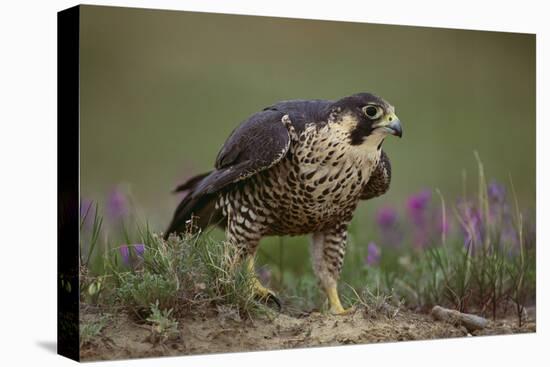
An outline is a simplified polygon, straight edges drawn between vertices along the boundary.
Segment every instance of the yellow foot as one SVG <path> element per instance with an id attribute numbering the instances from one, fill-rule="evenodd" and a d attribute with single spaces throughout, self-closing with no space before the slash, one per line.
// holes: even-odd
<path id="1" fill-rule="evenodd" d="M 280 300 L 273 291 L 265 287 L 260 283 L 258 279 L 254 278 L 253 290 L 256 295 L 262 300 L 267 301 L 265 302 L 273 301 L 277 306 L 279 310 L 279 312 L 282 308 L 282 304 Z"/>
<path id="2" fill-rule="evenodd" d="M 266 303 L 270 301 L 274 302 L 277 306 L 280 312 L 282 308 L 282 304 L 280 300 L 273 291 L 263 286 L 259 280 L 254 275 L 253 282 L 253 290 L 254 294 L 258 296 L 262 300 L 266 302 Z M 250 273 L 255 275 L 254 262 L 254 257 L 249 257 L 246 264 L 247 268 Z"/>
<path id="3" fill-rule="evenodd" d="M 345 309 L 343 307 L 337 308 L 332 308 L 331 306 L 330 313 L 333 315 L 348 315 L 354 313 L 356 309 L 355 307 L 352 307 Z"/>
<path id="4" fill-rule="evenodd" d="M 336 286 L 335 286 L 326 290 L 326 291 L 330 306 L 330 313 L 334 315 L 346 315 L 351 313 L 356 309 L 353 307 L 346 309 L 345 310 L 341 304 L 338 294 Z"/>

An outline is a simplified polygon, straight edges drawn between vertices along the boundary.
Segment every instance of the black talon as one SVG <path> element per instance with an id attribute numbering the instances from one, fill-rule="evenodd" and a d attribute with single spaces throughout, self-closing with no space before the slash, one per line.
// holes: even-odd
<path id="1" fill-rule="evenodd" d="M 278 312 L 281 312 L 282 310 L 282 303 L 280 299 L 271 291 L 268 291 L 267 295 L 261 296 L 257 295 L 258 299 L 263 301 L 267 305 L 270 301 L 276 304 L 277 308 L 278 308 Z"/>
<path id="2" fill-rule="evenodd" d="M 282 304 L 279 298 L 274 294 L 270 292 L 267 297 L 267 301 L 272 301 L 277 305 L 279 313 L 280 312 L 282 311 Z"/>

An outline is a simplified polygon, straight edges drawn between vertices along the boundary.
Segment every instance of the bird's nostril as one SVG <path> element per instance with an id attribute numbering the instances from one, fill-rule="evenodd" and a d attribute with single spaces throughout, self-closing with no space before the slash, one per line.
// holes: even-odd
<path id="1" fill-rule="evenodd" d="M 389 117 L 389 122 L 393 121 L 393 117 Z"/>

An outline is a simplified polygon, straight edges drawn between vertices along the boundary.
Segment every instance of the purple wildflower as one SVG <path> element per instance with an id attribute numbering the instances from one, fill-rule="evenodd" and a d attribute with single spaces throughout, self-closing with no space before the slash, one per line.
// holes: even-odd
<path id="1" fill-rule="evenodd" d="M 431 222 L 428 217 L 429 212 L 428 211 L 431 198 L 431 192 L 428 190 L 424 190 L 409 197 L 407 201 L 407 206 L 409 217 L 414 225 L 413 230 L 413 234 L 414 244 L 418 247 L 424 247 L 430 240 L 432 229 L 430 226 Z"/>
<path id="2" fill-rule="evenodd" d="M 396 223 L 397 217 L 397 213 L 394 208 L 388 207 L 383 207 L 379 209 L 377 213 L 376 218 L 378 225 L 382 228 L 389 228 L 393 227 Z"/>
<path id="3" fill-rule="evenodd" d="M 135 260 L 140 260 L 143 258 L 145 247 L 143 244 L 132 244 L 128 245 L 124 244 L 120 246 L 119 250 L 124 264 L 133 268 L 135 268 L 138 262 Z"/>
<path id="4" fill-rule="evenodd" d="M 465 201 L 459 203 L 459 210 L 460 210 L 463 222 L 461 226 L 464 234 L 464 246 L 470 246 L 475 245 L 481 243 L 484 236 L 484 225 L 482 220 L 482 216 L 480 210 L 475 207 L 469 202 Z"/>
<path id="5" fill-rule="evenodd" d="M 407 201 L 407 206 L 409 211 L 411 215 L 415 215 L 423 213 L 427 208 L 431 198 L 431 190 L 424 190 L 409 197 Z"/>
<path id="6" fill-rule="evenodd" d="M 143 257 L 144 251 L 145 251 L 145 247 L 144 244 L 134 244 L 133 247 L 138 257 Z"/>
<path id="7" fill-rule="evenodd" d="M 488 186 L 487 191 L 490 203 L 497 203 L 501 204 L 504 203 L 506 195 L 506 190 L 504 186 L 500 184 L 495 181 L 492 181 Z"/>
<path id="8" fill-rule="evenodd" d="M 373 242 L 369 242 L 367 250 L 366 264 L 372 266 L 374 266 L 378 264 L 380 260 L 381 255 L 381 251 L 377 245 Z"/>
<path id="9" fill-rule="evenodd" d="M 129 249 L 127 245 L 123 245 L 121 246 L 120 246 L 119 250 L 124 264 L 129 265 L 130 265 L 130 254 Z"/>
<path id="10" fill-rule="evenodd" d="M 129 205 L 127 195 L 123 191 L 118 188 L 114 188 L 110 193 L 108 199 L 107 206 L 107 210 L 110 218 L 114 220 L 119 220 L 123 218 L 128 214 L 129 210 Z"/>
<path id="11" fill-rule="evenodd" d="M 381 207 L 377 212 L 376 217 L 376 221 L 379 227 L 381 235 L 381 241 L 385 244 L 396 246 L 400 244 L 403 238 L 403 234 L 399 227 L 397 211 L 391 207 Z"/>
<path id="12" fill-rule="evenodd" d="M 506 200 L 506 190 L 504 186 L 494 181 L 489 184 L 487 188 L 487 192 L 489 204 L 489 220 L 491 224 L 496 224 L 499 226 L 507 226 L 512 224 L 512 220 L 509 206 Z"/>

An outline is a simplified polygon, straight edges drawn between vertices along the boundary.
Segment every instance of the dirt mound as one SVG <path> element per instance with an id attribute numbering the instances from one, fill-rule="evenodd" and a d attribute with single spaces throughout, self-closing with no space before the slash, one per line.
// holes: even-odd
<path id="1" fill-rule="evenodd" d="M 179 336 L 164 343 L 152 343 L 151 326 L 138 324 L 124 313 L 114 316 L 100 334 L 81 348 L 81 358 L 85 361 L 145 357 L 250 351 L 337 345 L 418 340 L 471 336 L 465 328 L 434 320 L 430 315 L 415 313 L 401 309 L 397 314 L 389 316 L 367 314 L 366 309 L 359 308 L 347 315 L 341 316 L 334 316 L 315 312 L 301 317 L 292 317 L 284 314 L 241 321 L 224 318 L 215 315 L 208 317 L 189 317 L 178 320 Z M 509 318 L 490 322 L 488 328 L 472 333 L 476 335 L 490 335 L 535 332 L 534 312 L 530 312 L 529 319 L 519 328 L 515 319 Z M 92 320 L 99 315 L 90 313 L 82 316 L 83 320 Z"/>

